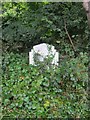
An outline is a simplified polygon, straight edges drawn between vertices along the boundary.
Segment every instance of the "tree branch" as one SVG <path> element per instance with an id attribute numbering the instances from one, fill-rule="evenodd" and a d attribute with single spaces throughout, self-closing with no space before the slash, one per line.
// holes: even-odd
<path id="1" fill-rule="evenodd" d="M 64 19 L 64 23 L 65 27 L 64 27 L 67 35 L 72 46 L 74 51 L 76 51 L 76 50 L 73 43 L 71 38 L 68 32 L 65 21 Z"/>

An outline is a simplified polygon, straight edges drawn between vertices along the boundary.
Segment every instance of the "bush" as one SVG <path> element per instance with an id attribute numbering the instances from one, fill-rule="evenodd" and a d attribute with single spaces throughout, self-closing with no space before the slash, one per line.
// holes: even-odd
<path id="1" fill-rule="evenodd" d="M 13 50 L 22 51 L 26 48 L 28 47 L 29 49 L 34 45 L 41 43 L 41 42 L 52 43 L 52 45 L 56 46 L 57 48 L 58 49 L 60 49 L 62 45 L 61 44 L 62 42 L 71 44 L 68 38 L 67 34 L 65 30 L 65 24 L 66 22 L 66 26 L 68 33 L 69 33 L 73 43 L 74 43 L 76 49 L 79 49 L 80 51 L 85 50 L 87 50 L 87 46 L 89 45 L 88 38 L 89 32 L 87 24 L 87 20 L 86 15 L 81 2 L 67 2 L 61 3 L 63 2 L 55 3 L 49 2 L 46 4 L 43 2 L 40 3 L 36 2 L 29 3 L 29 2 L 24 3 L 20 2 L 21 3 L 7 2 L 3 2 L 2 7 L 2 17 L 3 15 L 2 24 L 3 42 L 5 45 L 4 49 L 6 49 L 11 51 Z M 59 41 L 60 47 L 58 48 L 57 41 L 58 43 Z"/>
<path id="2" fill-rule="evenodd" d="M 2 67 L 3 71 L 2 86 L 3 91 L 2 96 L 3 96 L 2 105 L 2 109 L 3 115 L 11 117 L 9 118 L 16 117 L 23 117 L 36 118 L 34 117 L 41 118 L 69 118 L 73 117 L 80 118 L 85 118 L 88 116 L 87 103 L 87 92 L 86 92 L 88 77 L 88 71 L 87 73 L 88 67 L 87 69 L 88 58 L 86 53 L 80 53 L 80 56 L 76 58 L 72 58 L 65 60 L 63 60 L 59 66 L 54 69 L 53 67 L 50 67 L 50 69 L 42 69 L 45 68 L 45 64 L 36 66 L 30 65 L 28 65 L 28 57 L 24 57 L 27 55 L 20 54 L 22 55 L 12 53 L 8 53 L 3 56 L 3 59 L 4 63 Z"/>

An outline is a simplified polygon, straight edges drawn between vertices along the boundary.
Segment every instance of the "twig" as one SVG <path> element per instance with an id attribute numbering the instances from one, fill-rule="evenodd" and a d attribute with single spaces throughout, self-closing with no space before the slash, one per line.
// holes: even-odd
<path id="1" fill-rule="evenodd" d="M 65 27 L 64 27 L 67 35 L 72 46 L 74 51 L 76 51 L 76 50 L 73 43 L 71 38 L 68 32 L 66 25 L 65 20 L 64 21 Z"/>

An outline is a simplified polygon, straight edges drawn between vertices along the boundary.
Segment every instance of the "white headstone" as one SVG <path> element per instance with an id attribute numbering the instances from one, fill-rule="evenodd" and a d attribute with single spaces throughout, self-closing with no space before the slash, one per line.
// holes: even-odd
<path id="1" fill-rule="evenodd" d="M 59 53 L 55 50 L 54 46 L 44 43 L 37 45 L 35 45 L 31 51 L 29 53 L 29 64 L 35 65 L 35 58 L 39 60 L 40 62 L 45 61 L 43 60 L 49 56 L 53 56 L 51 64 L 53 64 L 58 65 L 59 59 Z M 36 56 L 37 56 L 37 57 L 36 58 Z"/>

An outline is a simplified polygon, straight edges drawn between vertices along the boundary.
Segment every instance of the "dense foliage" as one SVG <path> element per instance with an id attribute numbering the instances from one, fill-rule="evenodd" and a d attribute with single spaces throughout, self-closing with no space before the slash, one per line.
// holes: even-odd
<path id="1" fill-rule="evenodd" d="M 59 67 L 54 68 L 52 67 L 45 69 L 46 63 L 42 65 L 41 64 L 37 66 L 28 65 L 28 62 L 27 57 L 26 59 L 24 55 L 15 54 L 11 53 L 6 55 L 4 63 L 6 63 L 6 71 L 4 66 L 4 72 L 2 81 L 3 83 L 3 115 L 9 115 L 10 118 L 15 117 L 25 117 L 36 118 L 34 117 L 41 118 L 59 118 L 57 117 L 64 118 L 75 118 L 73 117 L 80 118 L 87 118 L 88 116 L 87 95 L 86 91 L 88 78 L 87 70 L 87 64 L 88 60 L 87 55 L 86 53 L 80 53 L 80 56 L 75 59 L 75 58 L 70 59 L 62 61 Z"/>
<path id="2" fill-rule="evenodd" d="M 6 48 L 10 50 L 14 49 L 15 50 L 21 49 L 24 50 L 25 48 L 29 48 L 29 50 L 32 46 L 33 45 L 43 42 L 51 43 L 56 46 L 56 47 L 60 52 L 62 44 L 62 40 L 65 43 L 71 44 L 66 31 L 66 28 L 71 38 L 74 45 L 75 49 L 80 51 L 83 50 L 87 50 L 88 44 L 88 30 L 86 16 L 82 6 L 82 3 L 66 2 L 68 3 L 46 3 L 48 4 L 42 3 L 17 3 L 14 2 L 10 3 L 3 3 L 3 41 L 7 43 L 7 47 Z M 13 44 L 13 48 L 12 46 Z"/>
<path id="3" fill-rule="evenodd" d="M 8 116 L 11 118 L 42 118 L 83 118 L 87 119 L 89 115 L 88 104 L 87 106 L 88 101 L 87 97 L 88 97 L 87 91 L 88 77 L 88 48 L 89 44 L 88 36 L 89 32 L 88 29 L 86 16 L 81 3 L 67 2 L 58 3 L 48 2 L 26 2 L 24 3 L 8 2 L 4 3 L 3 1 L 2 6 L 2 28 L 3 55 L 2 68 L 3 72 L 2 77 L 2 110 L 3 116 Z M 55 46 L 58 51 L 60 55 L 60 63 L 58 67 L 57 66 L 53 68 L 53 66 L 46 67 L 46 63 L 48 66 L 49 64 L 45 62 L 43 63 L 38 63 L 38 66 L 29 65 L 28 60 L 28 51 L 35 45 L 39 43 L 43 43 L 43 42 L 51 44 Z"/>

